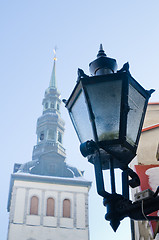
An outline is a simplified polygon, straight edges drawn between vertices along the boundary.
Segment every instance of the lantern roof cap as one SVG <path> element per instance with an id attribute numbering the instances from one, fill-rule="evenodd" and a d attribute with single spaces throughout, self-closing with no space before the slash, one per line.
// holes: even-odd
<path id="1" fill-rule="evenodd" d="M 89 67 L 91 75 L 101 75 L 98 70 L 102 70 L 107 69 L 107 73 L 112 73 L 116 72 L 117 68 L 117 64 L 115 59 L 107 57 L 107 54 L 106 56 L 104 49 L 103 51 L 103 46 L 101 43 L 100 46 L 97 56 L 97 58 L 89 64 Z M 103 70 L 102 72 L 104 72 Z"/>

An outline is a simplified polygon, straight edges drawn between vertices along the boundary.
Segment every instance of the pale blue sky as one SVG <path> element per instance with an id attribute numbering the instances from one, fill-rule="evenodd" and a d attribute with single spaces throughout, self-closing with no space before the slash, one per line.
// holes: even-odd
<path id="1" fill-rule="evenodd" d="M 129 61 L 131 73 L 136 80 L 147 89 L 153 88 L 157 90 L 153 95 L 151 101 L 159 101 L 159 78 L 158 74 L 159 64 L 159 0 L 114 0 L 110 1 L 104 0 L 82 0 L 78 1 L 52 0 L 8 0 L 0 0 L 0 31 L 1 35 L 0 56 L 0 88 L 1 116 L 0 120 L 1 132 L 1 166 L 0 185 L 1 193 L 0 204 L 1 208 L 0 213 L 0 223 L 1 227 L 0 232 L 1 239 L 5 240 L 7 235 L 8 215 L 6 211 L 10 177 L 15 162 L 23 163 L 31 160 L 32 149 L 36 142 L 36 121 L 42 112 L 42 108 L 41 104 L 45 89 L 48 87 L 52 69 L 53 61 L 53 49 L 55 45 L 58 47 L 57 54 L 57 76 L 58 88 L 61 93 L 62 97 L 67 99 L 76 81 L 78 67 L 81 68 L 88 74 L 88 64 L 95 59 L 100 43 L 103 43 L 104 48 L 108 56 L 116 58 L 120 69 L 125 62 Z M 90 192 L 90 240 L 94 240 L 98 239 L 103 240 L 107 239 L 116 240 L 126 240 L 130 239 L 130 235 L 129 220 L 124 220 L 115 234 L 109 225 L 104 219 L 105 209 L 102 205 L 102 199 L 96 194 L 94 184 Z M 64 145 L 66 149 L 68 162 L 86 172 L 85 177 L 94 182 L 94 177 L 93 166 L 87 163 L 86 159 L 82 158 L 79 152 L 79 143 L 74 131 L 67 113 L 63 106 L 62 115 L 66 123 L 65 140 Z M 119 178 L 117 176 L 118 184 L 120 184 Z"/>

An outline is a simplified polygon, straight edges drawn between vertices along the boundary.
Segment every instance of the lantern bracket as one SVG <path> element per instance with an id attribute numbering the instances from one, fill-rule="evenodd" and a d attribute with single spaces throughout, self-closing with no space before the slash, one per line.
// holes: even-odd
<path id="1" fill-rule="evenodd" d="M 80 147 L 81 154 L 85 157 L 89 156 L 90 155 L 94 155 L 90 157 L 94 158 L 92 163 L 93 163 L 96 169 L 96 165 L 99 170 L 101 167 L 101 169 L 100 171 L 102 176 L 102 168 L 101 157 L 101 152 L 97 143 L 92 140 L 88 141 L 87 141 L 81 144 Z M 109 169 L 114 168 L 114 161 L 118 161 L 118 164 L 123 172 L 122 174 L 124 179 L 123 180 L 123 185 L 126 184 L 127 184 L 133 188 L 134 188 L 140 185 L 140 180 L 137 174 L 131 169 L 127 166 L 126 168 L 121 165 L 120 164 L 120 162 L 116 159 L 114 160 L 112 156 L 109 154 L 107 154 L 107 157 L 109 161 Z M 129 181 L 128 179 L 128 175 L 131 179 Z M 111 170 L 112 174 L 113 174 L 113 169 Z M 100 164 L 100 166 L 97 166 L 97 164 Z M 105 150 L 102 151 L 106 152 Z M 100 177 L 98 176 L 97 176 L 98 178 Z M 95 159 L 97 158 L 98 160 Z M 98 171 L 97 172 L 98 174 Z"/>
<path id="2" fill-rule="evenodd" d="M 82 152 L 83 156 L 87 156 L 89 154 L 94 154 L 93 161 L 95 171 L 96 181 L 96 185 L 98 194 L 103 197 L 103 203 L 106 208 L 107 206 L 107 212 L 105 216 L 106 220 L 110 221 L 110 224 L 114 231 L 116 231 L 120 224 L 120 221 L 124 219 L 125 217 L 129 217 L 134 220 L 146 220 L 150 221 L 152 220 L 159 221 L 159 217 L 153 216 L 149 216 L 147 215 L 157 210 L 158 210 L 159 200 L 158 191 L 159 193 L 159 187 L 152 197 L 148 199 L 144 199 L 140 201 L 133 202 L 129 200 L 129 186 L 136 187 L 140 185 L 140 180 L 137 174 L 131 169 L 128 166 L 127 169 L 123 169 L 122 176 L 122 195 L 116 193 L 115 186 L 115 179 L 113 161 L 113 157 L 111 157 L 110 162 L 110 171 L 111 185 L 112 193 L 110 193 L 105 190 L 103 177 L 103 173 L 101 161 L 100 152 L 98 145 L 92 140 L 85 143 L 86 144 L 81 144 L 80 148 Z M 132 177 L 129 181 L 128 176 Z"/>
<path id="3" fill-rule="evenodd" d="M 103 173 L 101 161 L 100 152 L 96 143 L 91 140 L 91 141 L 86 142 L 89 147 L 89 151 L 93 153 L 93 162 L 95 171 L 96 181 L 97 190 L 98 194 L 102 196 L 103 197 L 108 196 L 106 197 L 110 197 L 111 194 L 106 191 L 105 192 L 104 184 Z M 122 172 L 122 195 L 127 199 L 129 199 L 129 186 L 131 186 L 133 188 L 138 187 L 140 184 L 140 180 L 137 174 L 131 169 L 127 166 L 126 170 L 121 168 Z M 114 164 L 114 160 L 112 156 L 111 156 L 109 160 L 110 171 L 111 185 L 112 193 L 116 193 L 115 188 L 115 183 Z M 94 144 L 95 148 L 93 150 L 93 146 Z M 131 179 L 128 178 L 130 177 Z"/>
<path id="4" fill-rule="evenodd" d="M 159 202 L 159 196 L 154 197 L 154 196 L 148 199 L 142 200 L 140 203 L 139 201 L 133 202 L 129 200 L 124 198 L 122 195 L 118 194 L 113 194 L 112 193 L 111 198 L 108 199 L 104 198 L 103 203 L 107 208 L 107 212 L 105 216 L 106 221 L 107 220 L 111 222 L 109 223 L 115 232 L 120 224 L 120 221 L 124 219 L 126 217 L 128 217 L 134 220 L 141 221 L 159 221 L 159 217 L 157 216 L 149 216 L 147 215 L 158 210 Z"/>

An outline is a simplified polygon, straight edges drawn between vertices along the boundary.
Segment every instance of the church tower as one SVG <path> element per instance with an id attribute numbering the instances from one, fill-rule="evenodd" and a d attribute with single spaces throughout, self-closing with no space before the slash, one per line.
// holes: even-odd
<path id="1" fill-rule="evenodd" d="M 11 178 L 8 202 L 8 211 L 10 211 L 8 233 L 8 240 L 51 240 L 55 239 L 62 240 L 74 240 L 89 240 L 88 209 L 88 193 L 91 186 L 91 182 L 87 181 L 83 178 L 83 173 L 76 168 L 68 165 L 65 160 L 66 156 L 64 147 L 63 146 L 64 122 L 61 117 L 60 110 L 61 101 L 60 98 L 60 94 L 57 89 L 56 80 L 56 55 L 54 58 L 53 68 L 49 85 L 45 92 L 44 98 L 42 103 L 43 107 L 42 116 L 38 117 L 36 130 L 37 138 L 37 143 L 33 149 L 32 160 L 24 164 L 14 164 L 14 171 Z"/>

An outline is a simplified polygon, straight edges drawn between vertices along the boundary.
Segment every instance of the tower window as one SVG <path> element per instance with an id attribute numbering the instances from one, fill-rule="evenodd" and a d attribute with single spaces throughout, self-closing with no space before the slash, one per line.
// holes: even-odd
<path id="1" fill-rule="evenodd" d="M 68 218 L 72 217 L 71 216 L 71 204 L 69 199 L 64 199 L 63 202 L 63 217 Z"/>
<path id="2" fill-rule="evenodd" d="M 59 112 L 60 107 L 58 103 L 57 105 L 57 109 Z"/>
<path id="3" fill-rule="evenodd" d="M 45 105 L 45 109 L 49 108 L 48 107 L 48 102 L 46 102 Z"/>
<path id="4" fill-rule="evenodd" d="M 53 198 L 52 198 L 48 198 L 47 201 L 47 205 L 46 216 L 54 216 L 55 201 Z"/>
<path id="5" fill-rule="evenodd" d="M 62 136 L 61 132 L 58 132 L 58 142 L 62 143 Z"/>
<path id="6" fill-rule="evenodd" d="M 34 196 L 31 198 L 30 207 L 30 215 L 38 215 L 38 209 L 39 201 L 38 197 Z"/>
<path id="7" fill-rule="evenodd" d="M 48 131 L 48 139 L 50 140 L 54 140 L 55 138 L 55 134 L 54 130 L 50 129 Z"/>
<path id="8" fill-rule="evenodd" d="M 52 108 L 54 108 L 55 107 L 53 101 L 50 106 Z"/>
<path id="9" fill-rule="evenodd" d="M 40 141 L 44 140 L 44 134 L 43 131 L 40 135 Z"/>

